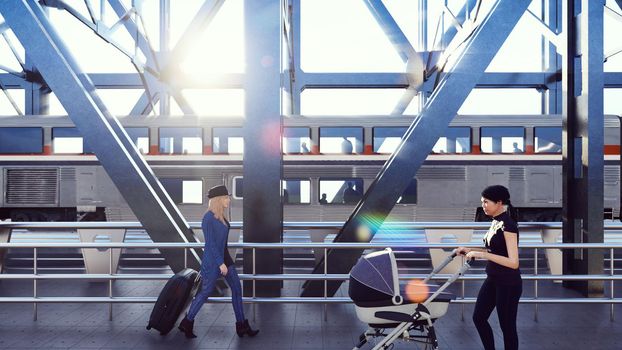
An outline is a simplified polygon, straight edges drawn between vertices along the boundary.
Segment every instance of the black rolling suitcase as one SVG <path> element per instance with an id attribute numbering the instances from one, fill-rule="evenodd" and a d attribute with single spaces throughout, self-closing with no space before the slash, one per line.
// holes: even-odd
<path id="1" fill-rule="evenodd" d="M 200 285 L 200 274 L 196 271 L 190 268 L 186 268 L 169 279 L 160 294 L 156 302 L 147 326 L 147 330 L 153 328 L 159 331 L 161 335 L 165 335 L 171 331 L 175 325 L 181 313 L 185 309 L 196 293 Z"/>

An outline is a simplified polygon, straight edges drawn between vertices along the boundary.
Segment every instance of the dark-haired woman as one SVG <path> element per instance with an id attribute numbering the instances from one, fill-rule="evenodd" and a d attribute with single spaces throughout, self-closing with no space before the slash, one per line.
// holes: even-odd
<path id="1" fill-rule="evenodd" d="M 495 349 L 493 332 L 488 322 L 491 313 L 496 307 L 506 350 L 518 349 L 518 339 L 516 323 L 518 304 L 522 291 L 522 280 L 520 275 L 518 249 L 519 234 L 516 213 L 510 202 L 510 195 L 508 189 L 500 185 L 486 187 L 481 196 L 482 209 L 486 215 L 492 218 L 492 223 L 484 239 L 485 249 L 458 247 L 458 253 L 466 254 L 467 258 L 484 259 L 488 261 L 486 268 L 487 277 L 479 291 L 473 315 L 474 322 L 485 349 L 490 350 Z"/>
<path id="2" fill-rule="evenodd" d="M 205 214 L 202 221 L 202 228 L 205 239 L 205 248 L 201 266 L 202 287 L 200 292 L 195 296 L 186 316 L 181 322 L 178 328 L 189 338 L 197 338 L 193 331 L 194 319 L 202 306 L 207 300 L 214 287 L 216 281 L 222 274 L 231 290 L 231 296 L 236 322 L 236 332 L 239 337 L 248 336 L 255 336 L 260 330 L 253 330 L 244 316 L 242 300 L 241 284 L 233 260 L 228 253 L 227 242 L 230 225 L 226 217 L 226 210 L 229 206 L 230 200 L 227 188 L 221 185 L 211 188 L 208 192 L 209 203 L 208 210 Z"/>

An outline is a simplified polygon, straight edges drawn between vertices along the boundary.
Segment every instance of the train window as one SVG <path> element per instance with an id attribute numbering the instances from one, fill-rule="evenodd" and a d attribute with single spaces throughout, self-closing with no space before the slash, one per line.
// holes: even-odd
<path id="1" fill-rule="evenodd" d="M 4 128 L 0 128 L 0 153 L 7 154 L 41 153 L 43 152 L 43 129 L 35 127 L 20 127 Z"/>
<path id="2" fill-rule="evenodd" d="M 377 153 L 391 154 L 395 151 L 407 129 L 406 127 L 374 127 L 373 130 L 373 142 L 374 152 Z"/>
<path id="3" fill-rule="evenodd" d="M 202 128 L 173 128 L 167 127 L 159 129 L 159 146 L 161 154 L 202 154 Z"/>
<path id="4" fill-rule="evenodd" d="M 363 149 L 363 128 L 357 127 L 328 127 L 324 128 L 320 128 L 320 153 L 339 153 L 343 154 L 362 153 Z"/>
<path id="5" fill-rule="evenodd" d="M 561 153 L 562 149 L 562 127 L 535 127 L 535 153 Z"/>
<path id="6" fill-rule="evenodd" d="M 52 132 L 53 152 L 57 154 L 73 154 L 92 153 L 92 151 L 84 141 L 77 128 L 63 128 L 53 128 Z"/>
<path id="7" fill-rule="evenodd" d="M 470 128 L 466 127 L 451 127 L 446 130 L 445 136 L 439 138 L 432 151 L 434 153 L 470 153 L 471 149 L 471 132 Z"/>
<path id="8" fill-rule="evenodd" d="M 311 146 L 310 137 L 310 129 L 303 127 L 284 127 L 283 144 L 283 152 L 288 153 L 301 154 L 310 153 Z"/>
<path id="9" fill-rule="evenodd" d="M 203 180 L 171 178 L 163 178 L 159 180 L 175 204 L 203 204 Z"/>
<path id="10" fill-rule="evenodd" d="M 363 197 L 363 179 L 355 178 L 349 179 L 319 179 L 319 198 L 318 200 L 320 204 L 356 204 Z"/>
<path id="11" fill-rule="evenodd" d="M 402 195 L 398 200 L 397 203 L 400 204 L 417 204 L 417 182 L 416 178 L 412 178 L 411 182 L 407 188 L 405 190 Z"/>
<path id="12" fill-rule="evenodd" d="M 243 177 L 239 176 L 233 178 L 233 198 L 238 199 L 242 199 L 243 197 Z"/>
<path id="13" fill-rule="evenodd" d="M 212 144 L 214 153 L 235 154 L 242 154 L 244 149 L 243 134 L 243 128 L 213 128 L 213 140 Z"/>
<path id="14" fill-rule="evenodd" d="M 125 130 L 132 141 L 136 146 L 139 151 L 143 154 L 147 154 L 149 151 L 149 132 L 148 128 L 138 127 L 126 127 Z"/>
<path id="15" fill-rule="evenodd" d="M 309 204 L 311 191 L 310 186 L 310 180 L 297 180 L 289 179 L 282 181 L 283 193 L 283 202 L 287 204 Z"/>
<path id="16" fill-rule="evenodd" d="M 182 180 L 182 203 L 187 204 L 203 204 L 203 181 L 199 180 Z"/>
<path id="17" fill-rule="evenodd" d="M 523 127 L 481 127 L 481 140 L 480 144 L 482 153 L 524 153 L 524 146 L 525 132 Z"/>

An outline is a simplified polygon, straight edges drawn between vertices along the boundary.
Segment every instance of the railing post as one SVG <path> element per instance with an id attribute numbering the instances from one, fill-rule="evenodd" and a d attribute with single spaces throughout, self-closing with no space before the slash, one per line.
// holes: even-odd
<path id="1" fill-rule="evenodd" d="M 462 298 L 464 301 L 465 297 L 465 281 L 462 277 L 461 286 Z M 461 305 L 461 321 L 464 321 L 464 315 L 465 307 L 463 302 Z M 465 261 L 465 256 L 463 255 L 461 255 L 462 265 L 464 265 Z"/>
<path id="2" fill-rule="evenodd" d="M 252 265 L 253 278 L 252 285 L 252 297 L 253 301 L 252 305 L 253 315 L 253 321 L 256 321 L 256 305 L 255 301 L 256 297 L 256 249 L 254 246 L 252 249 L 252 260 L 253 258 Z"/>
<path id="3" fill-rule="evenodd" d="M 35 276 L 34 275 L 33 284 L 33 296 L 36 300 L 37 296 L 37 278 L 36 278 L 38 273 L 37 268 L 37 247 L 33 248 L 33 272 Z M 33 304 L 33 320 L 37 322 L 38 312 L 38 304 L 35 299 L 35 301 Z"/>
<path id="4" fill-rule="evenodd" d="M 113 252 L 112 254 L 113 249 L 111 247 L 109 250 L 109 284 L 109 298 L 112 299 L 112 282 L 113 270 Z M 109 304 L 109 321 L 113 321 L 113 304 L 111 301 Z"/>
<path id="5" fill-rule="evenodd" d="M 614 254 L 614 248 L 610 248 L 610 274 L 613 278 L 614 274 L 614 261 L 615 263 Z M 610 306 L 610 321 L 613 322 L 614 320 L 614 303 L 612 302 Z M 612 279 L 610 284 L 611 294 L 610 298 L 613 300 L 614 298 L 614 280 Z"/>
<path id="6" fill-rule="evenodd" d="M 324 248 L 324 298 L 327 299 L 327 293 L 328 295 L 327 288 L 327 267 L 328 263 L 327 258 L 327 248 Z M 324 320 L 326 323 L 327 319 L 327 306 L 326 301 L 323 305 L 323 312 Z"/>
<path id="7" fill-rule="evenodd" d="M 184 247 L 184 268 L 187 268 L 188 266 L 187 253 L 188 249 Z"/>
<path id="8" fill-rule="evenodd" d="M 538 248 L 535 248 L 534 259 L 534 274 L 537 278 L 538 274 Z M 534 279 L 534 285 L 535 299 L 539 298 L 538 297 L 538 279 Z M 538 303 L 535 303 L 534 320 L 536 322 L 538 322 Z"/>

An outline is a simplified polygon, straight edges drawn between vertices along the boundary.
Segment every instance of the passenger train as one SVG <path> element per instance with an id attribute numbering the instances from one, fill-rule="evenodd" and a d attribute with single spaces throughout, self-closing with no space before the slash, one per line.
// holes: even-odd
<path id="1" fill-rule="evenodd" d="M 511 190 L 513 204 L 519 209 L 520 221 L 560 221 L 562 197 L 561 134 L 561 115 L 457 115 L 392 211 L 388 221 L 472 221 L 484 218 L 479 209 L 480 190 L 490 184 L 504 184 Z M 16 221 L 135 221 L 135 217 L 96 158 L 82 141 L 68 116 L 31 116 L 25 117 L 0 117 L 0 189 L 0 218 Z M 282 119 L 284 221 L 342 221 L 348 218 L 358 200 L 370 185 L 416 116 L 317 117 L 293 116 Z M 118 119 L 188 221 L 199 221 L 207 206 L 205 192 L 213 186 L 225 183 L 232 191 L 231 220 L 242 220 L 243 184 L 243 118 L 125 116 Z M 620 219 L 620 117 L 609 115 L 605 117 L 605 142 L 604 217 Z"/>

